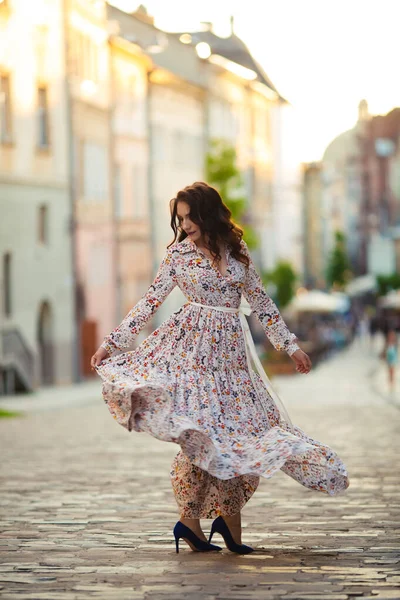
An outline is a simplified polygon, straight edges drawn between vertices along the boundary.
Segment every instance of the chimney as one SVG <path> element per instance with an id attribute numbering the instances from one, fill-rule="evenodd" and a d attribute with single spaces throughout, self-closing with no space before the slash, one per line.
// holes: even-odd
<path id="1" fill-rule="evenodd" d="M 154 17 L 148 14 L 147 8 L 142 4 L 131 14 L 139 20 L 145 23 L 152 25 L 154 25 Z"/>
<path id="2" fill-rule="evenodd" d="M 201 21 L 201 30 L 203 31 L 207 31 L 211 32 L 212 30 L 212 22 L 206 21 Z"/>
<path id="3" fill-rule="evenodd" d="M 235 32 L 234 31 L 234 17 L 232 14 L 230 17 L 230 24 L 231 36 L 233 36 Z"/>

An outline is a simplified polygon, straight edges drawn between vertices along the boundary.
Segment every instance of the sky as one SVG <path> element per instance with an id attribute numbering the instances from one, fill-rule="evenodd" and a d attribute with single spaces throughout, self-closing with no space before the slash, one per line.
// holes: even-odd
<path id="1" fill-rule="evenodd" d="M 357 108 L 361 99 L 367 99 L 371 114 L 384 114 L 396 106 L 400 106 L 400 80 L 396 58 L 400 54 L 398 42 L 400 34 L 400 0 L 200 0 L 143 0 L 143 4 L 154 17 L 156 26 L 169 31 L 194 30 L 201 21 L 211 21 L 221 34 L 226 34 L 231 14 L 234 18 L 236 34 L 242 38 L 282 95 L 290 101 L 294 108 L 295 138 L 299 160 L 306 162 L 320 159 L 328 143 L 342 132 L 354 126 L 357 119 Z M 135 10 L 140 3 L 134 0 L 113 0 L 110 2 L 126 10 Z"/>

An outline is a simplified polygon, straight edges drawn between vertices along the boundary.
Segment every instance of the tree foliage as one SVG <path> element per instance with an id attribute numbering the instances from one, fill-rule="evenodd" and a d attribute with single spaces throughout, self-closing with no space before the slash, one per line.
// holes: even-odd
<path id="1" fill-rule="evenodd" d="M 244 231 L 244 239 L 250 248 L 255 248 L 258 244 L 257 236 L 254 230 L 249 224 L 247 215 L 248 201 L 245 195 L 244 187 L 242 177 L 237 165 L 237 157 L 235 148 L 230 144 L 223 140 L 212 140 L 210 149 L 206 156 L 205 165 L 207 183 L 215 187 L 219 192 L 224 202 L 231 211 L 233 221 L 239 225 Z"/>
<path id="2" fill-rule="evenodd" d="M 335 245 L 328 260 L 326 272 L 326 278 L 329 285 L 336 288 L 341 289 L 343 288 L 350 278 L 351 274 L 349 261 L 346 249 L 346 238 L 343 232 L 339 231 L 335 231 Z"/>
<path id="3" fill-rule="evenodd" d="M 378 288 L 378 296 L 382 296 L 386 295 L 389 291 L 394 290 L 400 289 L 400 274 L 396 272 L 389 275 L 377 275 L 376 279 Z"/>
<path id="4" fill-rule="evenodd" d="M 295 285 L 297 278 L 297 276 L 291 264 L 287 261 L 282 260 L 277 263 L 276 267 L 272 270 L 263 274 L 263 280 L 267 287 L 272 284 L 275 290 L 273 294 L 274 299 L 279 307 L 283 308 L 289 304 L 295 293 Z"/>

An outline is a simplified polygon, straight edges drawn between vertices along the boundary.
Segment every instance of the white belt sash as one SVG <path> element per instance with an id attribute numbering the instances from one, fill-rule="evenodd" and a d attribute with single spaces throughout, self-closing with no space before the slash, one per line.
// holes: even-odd
<path id="1" fill-rule="evenodd" d="M 250 329 L 245 315 L 251 315 L 251 307 L 242 304 L 239 308 L 234 308 L 204 305 L 200 303 L 190 302 L 189 304 L 207 309 L 215 310 L 227 313 L 235 313 L 239 315 L 241 326 L 245 341 L 246 356 L 249 373 L 256 393 L 263 408 L 266 414 L 266 409 L 263 400 L 258 394 L 257 389 L 258 389 L 251 364 L 252 359 L 257 371 L 265 386 L 278 408 L 282 419 L 293 429 L 292 423 L 288 413 L 283 403 L 273 388 L 271 382 L 266 374 L 258 357 Z"/>

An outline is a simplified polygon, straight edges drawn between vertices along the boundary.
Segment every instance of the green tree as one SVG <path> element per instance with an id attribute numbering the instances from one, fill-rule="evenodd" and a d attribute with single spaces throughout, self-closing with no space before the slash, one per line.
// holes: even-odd
<path id="1" fill-rule="evenodd" d="M 215 187 L 219 192 L 224 202 L 231 211 L 233 221 L 239 225 L 244 231 L 244 239 L 250 248 L 255 248 L 258 244 L 258 238 L 253 228 L 249 225 L 247 216 L 248 202 L 244 192 L 243 180 L 237 165 L 237 157 L 235 148 L 230 144 L 222 140 L 216 139 L 211 142 L 210 149 L 206 156 L 205 164 L 206 178 L 207 183 Z"/>
<path id="2" fill-rule="evenodd" d="M 342 289 L 351 277 L 350 265 L 345 246 L 346 238 L 343 232 L 339 231 L 335 231 L 335 245 L 328 260 L 328 263 L 326 271 L 326 275 L 327 281 L 330 286 Z"/>
<path id="3" fill-rule="evenodd" d="M 273 270 L 263 274 L 263 281 L 266 286 L 273 285 L 276 291 L 273 293 L 274 299 L 279 307 L 283 308 L 289 304 L 295 293 L 295 283 L 297 279 L 297 276 L 292 266 L 289 262 L 281 260 L 277 264 Z"/>
<path id="4" fill-rule="evenodd" d="M 378 288 L 378 296 L 382 296 L 386 295 L 389 291 L 394 290 L 400 289 L 400 274 L 396 272 L 389 275 L 377 275 L 376 279 Z"/>

